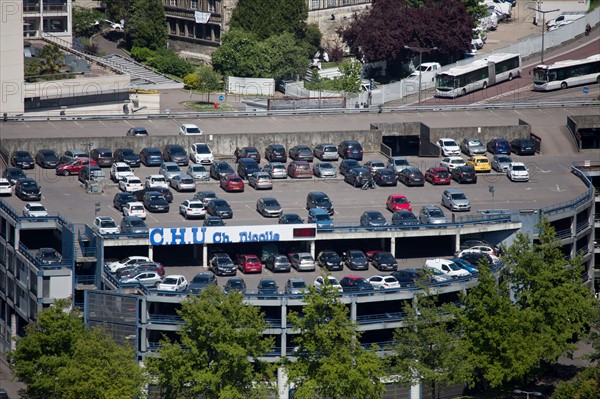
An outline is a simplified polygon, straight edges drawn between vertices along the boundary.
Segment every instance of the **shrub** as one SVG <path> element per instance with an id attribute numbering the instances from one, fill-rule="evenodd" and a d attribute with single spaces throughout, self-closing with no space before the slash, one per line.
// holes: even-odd
<path id="1" fill-rule="evenodd" d="M 156 55 L 156 52 L 150 49 L 141 47 L 132 47 L 130 54 L 136 61 L 141 62 L 145 62 Z"/>
<path id="2" fill-rule="evenodd" d="M 147 64 L 152 67 L 163 73 L 175 76 L 182 78 L 193 72 L 194 68 L 189 62 L 181 58 L 176 53 L 162 51 L 147 60 Z"/>
<path id="3" fill-rule="evenodd" d="M 200 80 L 198 74 L 194 73 L 191 73 L 186 75 L 183 79 L 185 85 L 187 89 L 196 89 L 198 88 L 200 84 Z"/>

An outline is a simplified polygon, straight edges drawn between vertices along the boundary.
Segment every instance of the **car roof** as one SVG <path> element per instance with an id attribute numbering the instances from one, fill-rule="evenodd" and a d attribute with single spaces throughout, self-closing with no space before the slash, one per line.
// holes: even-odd
<path id="1" fill-rule="evenodd" d="M 449 188 L 445 190 L 445 192 L 452 193 L 463 193 L 463 191 L 458 189 L 453 188 Z"/>
<path id="2" fill-rule="evenodd" d="M 354 280 L 359 279 L 363 279 L 364 277 L 357 275 L 348 275 L 350 276 L 345 276 L 342 278 L 347 279 Z"/>
<path id="3" fill-rule="evenodd" d="M 185 276 L 177 274 L 173 274 L 175 275 L 168 275 L 164 277 L 167 278 L 179 278 L 183 277 L 185 280 Z"/>
<path id="4" fill-rule="evenodd" d="M 309 213 L 311 213 L 315 215 L 322 215 L 324 214 L 329 215 L 329 213 L 323 209 L 321 208 L 311 208 L 310 210 L 309 208 Z"/>
<path id="5" fill-rule="evenodd" d="M 188 128 L 191 127 L 197 127 L 197 125 L 193 124 L 183 124 L 180 126 Z"/>
<path id="6" fill-rule="evenodd" d="M 96 217 L 97 220 L 108 221 L 114 221 L 114 219 L 110 217 L 106 216 L 100 216 Z"/>

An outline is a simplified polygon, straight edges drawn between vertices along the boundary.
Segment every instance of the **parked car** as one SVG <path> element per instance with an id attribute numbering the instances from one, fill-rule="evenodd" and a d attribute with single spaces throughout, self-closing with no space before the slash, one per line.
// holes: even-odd
<path id="1" fill-rule="evenodd" d="M 412 211 L 412 205 L 404 195 L 396 194 L 392 194 L 388 196 L 386 203 L 386 208 L 392 212 L 404 209 L 405 210 Z"/>
<path id="2" fill-rule="evenodd" d="M 226 294 L 227 293 L 234 291 L 241 292 L 239 293 L 245 294 L 246 292 L 246 284 L 244 280 L 244 279 L 236 277 L 231 277 L 230 279 L 229 277 L 223 287 L 223 288 Z"/>
<path id="3" fill-rule="evenodd" d="M 489 160 L 484 156 L 474 156 L 470 158 L 469 158 L 466 163 L 467 166 L 471 166 L 474 168 L 475 172 L 490 172 L 491 170 L 491 166 Z"/>
<path id="4" fill-rule="evenodd" d="M 163 149 L 163 160 L 169 162 L 173 162 L 181 166 L 188 166 L 189 162 L 189 158 L 186 151 L 182 146 L 178 145 L 166 145 Z"/>
<path id="5" fill-rule="evenodd" d="M 430 167 L 425 173 L 425 180 L 429 182 L 433 185 L 450 185 L 451 181 L 450 173 L 448 171 L 445 167 Z"/>
<path id="6" fill-rule="evenodd" d="M 288 257 L 286 255 L 278 254 L 270 255 L 265 261 L 265 267 L 272 272 L 289 272 L 291 269 L 291 264 Z"/>
<path id="7" fill-rule="evenodd" d="M 22 169 L 33 169 L 35 165 L 34 160 L 31 155 L 28 151 L 14 151 L 10 158 L 10 162 L 12 166 L 21 168 Z"/>
<path id="8" fill-rule="evenodd" d="M 189 165 L 186 171 L 186 174 L 190 176 L 197 182 L 206 182 L 210 180 L 210 176 L 208 171 L 205 166 L 198 164 L 193 164 Z"/>
<path id="9" fill-rule="evenodd" d="M 129 148 L 119 148 L 113 153 L 113 157 L 115 162 L 121 162 L 125 163 L 131 167 L 139 167 L 141 161 L 139 155 L 135 153 L 133 149 Z"/>
<path id="10" fill-rule="evenodd" d="M 289 255 L 290 262 L 292 267 L 299 271 L 315 271 L 315 262 L 311 254 L 307 252 L 299 252 L 297 253 L 293 253 Z"/>
<path id="11" fill-rule="evenodd" d="M 11 183 L 9 184 L 15 185 L 18 179 L 27 178 L 27 176 L 24 171 L 20 168 L 14 167 L 7 167 L 9 168 L 5 168 L 2 174 L 3 177 Z"/>
<path id="12" fill-rule="evenodd" d="M 434 205 L 424 205 L 421 209 L 419 215 L 419 220 L 421 224 L 445 224 L 447 221 L 444 213 L 438 206 Z"/>
<path id="13" fill-rule="evenodd" d="M 300 278 L 292 277 L 287 280 L 284 291 L 288 295 L 301 295 L 305 294 L 308 290 L 305 280 Z"/>
<path id="14" fill-rule="evenodd" d="M 442 194 L 441 199 L 442 205 L 446 207 L 452 211 L 470 211 L 471 207 L 470 201 L 468 197 L 461 190 L 455 189 L 446 189 Z"/>
<path id="15" fill-rule="evenodd" d="M 329 271 L 337 271 L 343 269 L 343 262 L 341 258 L 336 251 L 329 250 L 326 250 L 319 252 L 316 261 L 319 266 L 325 268 Z"/>
<path id="16" fill-rule="evenodd" d="M 195 200 L 185 200 L 180 204 L 179 208 L 179 212 L 185 219 L 194 218 L 203 218 L 206 214 L 206 210 L 202 201 L 198 200 Z"/>
<path id="17" fill-rule="evenodd" d="M 403 228 L 415 229 L 419 228 L 420 221 L 411 211 L 407 210 L 401 210 L 394 211 L 392 216 L 391 221 L 392 226 L 399 226 Z"/>
<path id="18" fill-rule="evenodd" d="M 225 223 L 220 216 L 215 216 L 209 215 L 211 216 L 206 216 L 203 222 L 203 226 L 225 226 Z"/>
<path id="19" fill-rule="evenodd" d="M 120 162 L 116 162 L 112 164 L 111 169 L 110 176 L 112 181 L 116 183 L 122 179 L 127 176 L 133 176 L 134 174 L 130 166 L 124 163 Z"/>
<path id="20" fill-rule="evenodd" d="M 143 203 L 145 208 L 150 212 L 169 212 L 170 208 L 169 204 L 162 194 L 157 191 L 149 191 L 144 194 L 143 199 Z"/>
<path id="21" fill-rule="evenodd" d="M 456 156 L 460 156 L 460 148 L 454 139 L 448 138 L 442 138 L 437 141 L 438 148 L 439 147 L 441 151 L 443 157 Z"/>
<path id="22" fill-rule="evenodd" d="M 339 157 L 336 146 L 330 143 L 323 143 L 325 144 L 320 144 L 315 147 L 313 153 L 314 151 L 314 156 L 322 161 L 338 161 Z"/>
<path id="23" fill-rule="evenodd" d="M 203 190 L 205 191 L 200 191 L 195 194 L 193 198 L 193 199 L 202 201 L 205 207 L 207 207 L 209 202 L 213 199 L 217 198 L 216 192 L 208 190 Z"/>
<path id="24" fill-rule="evenodd" d="M 511 147 L 509 142 L 505 139 L 500 138 L 496 138 L 489 141 L 486 146 L 489 153 L 494 154 L 504 154 L 511 155 Z"/>
<path id="25" fill-rule="evenodd" d="M 146 219 L 146 213 L 143 202 L 136 201 L 135 202 L 131 202 L 125 203 L 122 207 L 122 211 L 125 217 L 126 216 L 136 216 L 142 219 Z"/>
<path id="26" fill-rule="evenodd" d="M 499 155 L 494 155 L 491 162 L 491 168 L 497 172 L 502 173 L 506 173 L 508 170 L 509 165 L 513 162 L 510 156 L 502 154 L 497 154 Z"/>
<path id="27" fill-rule="evenodd" d="M 78 175 L 78 180 L 85 185 L 88 181 L 100 181 L 106 179 L 106 174 L 103 169 L 98 166 L 84 166 L 81 170 Z"/>
<path id="28" fill-rule="evenodd" d="M 418 168 L 413 166 L 410 166 L 403 169 L 398 175 L 398 180 L 407 186 L 424 186 L 424 177 L 422 173 Z"/>
<path id="29" fill-rule="evenodd" d="M 146 287 L 150 288 L 154 288 L 158 286 L 162 280 L 162 276 L 159 275 L 158 272 L 145 270 L 147 271 L 140 271 L 124 277 L 119 281 L 122 284 L 127 284 L 138 283 Z"/>
<path id="30" fill-rule="evenodd" d="M 429 259 L 425 261 L 425 266 L 439 271 L 443 273 L 452 278 L 470 277 L 470 273 L 457 265 L 453 262 L 447 259 L 438 258 L 434 259 Z"/>
<path id="31" fill-rule="evenodd" d="M 344 292 L 368 292 L 373 290 L 373 286 L 363 277 L 359 276 L 344 276 L 339 282 Z"/>
<path id="32" fill-rule="evenodd" d="M 250 254 L 237 254 L 235 262 L 239 270 L 244 274 L 249 273 L 262 273 L 262 265 L 260 259 L 256 255 Z"/>
<path id="33" fill-rule="evenodd" d="M 236 173 L 229 163 L 222 161 L 214 162 L 211 166 L 209 171 L 210 177 L 216 180 L 220 180 L 221 176 L 234 175 Z"/>
<path id="34" fill-rule="evenodd" d="M 371 258 L 371 265 L 380 271 L 396 271 L 398 267 L 397 261 L 392 253 L 388 251 L 376 251 Z"/>
<path id="35" fill-rule="evenodd" d="M 468 262 L 477 267 L 479 267 L 481 262 L 487 262 L 488 266 L 493 266 L 495 262 L 494 258 L 490 255 L 483 252 L 467 252 L 461 251 L 458 257 L 463 260 Z"/>
<path id="36" fill-rule="evenodd" d="M 125 177 L 119 181 L 119 189 L 125 192 L 134 192 L 139 190 L 143 190 L 144 186 L 140 178 L 136 176 L 127 176 Z"/>
<path id="37" fill-rule="evenodd" d="M 290 213 L 288 214 L 282 214 L 279 219 L 278 223 L 281 224 L 303 224 L 304 220 L 297 214 L 294 214 Z"/>
<path id="38" fill-rule="evenodd" d="M 79 158 L 65 164 L 59 164 L 56 168 L 55 173 L 58 175 L 68 176 L 71 175 L 77 175 L 81 170 L 85 166 L 97 166 L 96 161 L 91 160 L 88 158 Z"/>
<path id="39" fill-rule="evenodd" d="M 319 208 L 327 211 L 330 215 L 334 215 L 334 207 L 332 202 L 328 195 L 323 192 L 319 191 L 312 191 L 307 194 L 306 205 L 306 209 Z"/>
<path id="40" fill-rule="evenodd" d="M 261 158 L 260 154 L 256 148 L 254 147 L 244 147 L 240 148 L 236 148 L 234 152 L 234 154 L 237 163 L 240 159 L 243 159 L 247 158 L 252 159 L 258 163 L 260 162 Z"/>
<path id="41" fill-rule="evenodd" d="M 139 154 L 140 162 L 146 166 L 160 166 L 163 162 L 163 155 L 160 149 L 153 147 L 147 147 L 143 148 Z"/>
<path id="42" fill-rule="evenodd" d="M 37 152 L 35 158 L 36 161 L 41 168 L 48 169 L 53 169 L 57 167 L 60 162 L 59 158 L 54 150 L 46 149 L 42 149 Z"/>
<path id="43" fill-rule="evenodd" d="M 461 142 L 460 147 L 463 153 L 470 157 L 476 155 L 485 155 L 486 148 L 482 142 L 477 138 L 464 138 Z"/>
<path id="44" fill-rule="evenodd" d="M 256 207 L 257 211 L 264 217 L 280 217 L 282 213 L 282 208 L 279 202 L 275 198 L 269 197 L 264 198 L 260 198 L 257 200 Z"/>
<path id="45" fill-rule="evenodd" d="M 187 291 L 188 283 L 184 275 L 170 275 L 166 277 L 158 284 L 156 288 L 161 291 L 167 291 L 178 292 Z"/>
<path id="46" fill-rule="evenodd" d="M 514 182 L 517 181 L 525 182 L 529 181 L 529 172 L 527 168 L 524 163 L 520 162 L 514 162 L 510 163 L 507 171 L 507 175 L 510 180 Z"/>
<path id="47" fill-rule="evenodd" d="M 213 272 L 216 276 L 229 275 L 236 275 L 236 269 L 235 265 L 227 253 L 217 253 L 212 256 L 209 262 L 209 267 Z"/>
<path id="48" fill-rule="evenodd" d="M 56 265 L 62 263 L 62 256 L 53 248 L 44 247 L 37 250 L 35 257 L 38 262 L 43 265 Z"/>
<path id="49" fill-rule="evenodd" d="M 473 276 L 479 275 L 479 271 L 476 266 L 473 265 L 467 261 L 463 259 L 455 258 L 448 259 L 453 262 L 458 266 L 463 269 L 467 271 Z"/>
<path id="50" fill-rule="evenodd" d="M 485 253 L 489 255 L 497 256 L 498 254 L 497 248 L 493 246 L 483 244 L 485 245 L 474 245 L 464 249 L 459 253 L 459 258 L 462 254 L 474 252 L 479 253 Z"/>
<path id="51" fill-rule="evenodd" d="M 344 181 L 356 187 L 361 187 L 366 184 L 370 186 L 374 184 L 373 177 L 369 169 L 364 168 L 360 166 L 359 168 L 355 168 L 346 173 L 344 177 Z"/>
<path id="52" fill-rule="evenodd" d="M 163 175 L 149 175 L 151 176 L 147 176 L 144 184 L 145 188 L 168 188 L 168 183 L 167 181 Z"/>
<path id="53" fill-rule="evenodd" d="M 261 278 L 257 286 L 257 290 L 259 295 L 267 295 L 274 296 L 278 294 L 278 290 L 279 288 L 275 280 L 271 278 Z"/>
<path id="54" fill-rule="evenodd" d="M 337 177 L 337 172 L 335 167 L 332 163 L 328 162 L 318 162 L 313 164 L 313 172 L 316 177 L 323 178 L 333 178 Z M 337 156 L 337 151 L 336 154 Z"/>
<path id="55" fill-rule="evenodd" d="M 265 158 L 269 163 L 278 162 L 285 163 L 287 160 L 286 150 L 284 146 L 280 144 L 269 144 L 265 150 Z"/>
<path id="56" fill-rule="evenodd" d="M 400 285 L 398 281 L 394 276 L 390 275 L 385 276 L 379 275 L 375 275 L 368 278 L 367 281 L 374 287 L 372 288 L 377 290 L 394 289 L 399 289 Z"/>
<path id="57" fill-rule="evenodd" d="M 149 232 L 148 226 L 146 224 L 142 219 L 136 216 L 124 216 L 121 221 L 120 226 L 120 230 L 121 234 L 148 234 Z"/>
<path id="58" fill-rule="evenodd" d="M 451 157 L 447 157 L 443 159 L 440 163 L 440 166 L 445 168 L 451 171 L 455 168 L 466 165 L 465 161 L 459 156 L 453 156 Z"/>
<path id="59" fill-rule="evenodd" d="M 179 135 L 202 135 L 203 133 L 197 125 L 193 124 L 182 124 L 179 129 Z"/>
<path id="60" fill-rule="evenodd" d="M 349 269 L 354 270 L 368 270 L 368 260 L 366 256 L 363 251 L 359 250 L 349 250 L 344 252 L 342 256 L 342 261 Z"/>
<path id="61" fill-rule="evenodd" d="M 258 163 L 255 159 L 249 158 L 241 158 L 236 162 L 238 162 L 237 169 L 237 173 L 239 177 L 246 180 L 251 174 L 261 171 Z"/>
<path id="62" fill-rule="evenodd" d="M 287 168 L 288 172 L 288 176 L 292 178 L 312 178 L 313 174 L 310 167 L 309 163 L 306 161 L 293 161 L 289 163 Z"/>
<path id="63" fill-rule="evenodd" d="M 114 234 L 120 234 L 120 227 L 116 224 L 115 220 L 110 217 L 106 216 L 100 216 L 95 218 L 93 228 L 97 233 L 101 235 Z"/>
<path id="64" fill-rule="evenodd" d="M 185 191 L 188 192 L 194 192 L 196 189 L 196 185 L 194 179 L 190 176 L 186 174 L 180 174 L 172 177 L 169 182 L 170 186 L 174 188 L 176 191 L 181 192 Z"/>
<path id="65" fill-rule="evenodd" d="M 27 201 L 32 200 L 36 201 L 40 201 L 42 196 L 41 188 L 35 180 L 31 178 L 22 178 L 17 180 L 14 188 L 14 192 L 16 196 L 22 200 Z"/>
<path id="66" fill-rule="evenodd" d="M 377 169 L 373 176 L 374 182 L 379 186 L 397 186 L 397 175 L 392 169 L 388 168 Z"/>
<path id="67" fill-rule="evenodd" d="M 113 199 L 113 205 L 117 210 L 122 211 L 122 207 L 127 203 L 130 202 L 135 202 L 137 199 L 133 195 L 133 194 L 126 192 L 120 192 L 116 193 Z"/>
<path id="68" fill-rule="evenodd" d="M 148 136 L 148 131 L 143 127 L 132 127 L 126 132 L 126 136 L 135 136 L 133 137 L 142 136 Z"/>
<path id="69" fill-rule="evenodd" d="M 82 150 L 66 150 L 62 156 L 61 156 L 59 164 L 65 164 L 70 162 L 78 158 L 89 158 L 89 154 L 86 152 Z"/>
<path id="70" fill-rule="evenodd" d="M 322 229 L 325 228 L 332 228 L 334 225 L 332 218 L 326 210 L 318 208 L 309 209 L 307 221 L 309 223 L 316 224 L 318 228 Z"/>
<path id="71" fill-rule="evenodd" d="M 379 227 L 387 225 L 387 221 L 380 211 L 366 211 L 361 214 L 360 220 L 360 225 L 368 227 Z"/>
<path id="72" fill-rule="evenodd" d="M 179 175 L 183 173 L 181 168 L 180 167 L 180 166 L 173 162 L 164 162 L 160 165 L 159 172 L 159 173 L 163 175 L 163 176 L 166 180 L 168 182 L 175 176 Z"/>
<path id="73" fill-rule="evenodd" d="M 139 201 L 143 201 L 144 195 L 148 192 L 159 192 L 169 204 L 173 201 L 173 195 L 171 191 L 167 188 L 159 187 L 154 187 L 152 188 L 144 188 L 141 190 L 136 191 L 132 193 Z"/>
<path id="74" fill-rule="evenodd" d="M 345 140 L 338 145 L 338 153 L 341 159 L 354 159 L 358 161 L 362 161 L 363 157 L 363 148 L 361 144 L 357 141 L 351 140 Z"/>
<path id="75" fill-rule="evenodd" d="M 356 160 L 352 159 L 346 159 L 341 162 L 339 168 L 339 172 L 342 176 L 346 176 L 346 174 L 348 174 L 350 170 L 361 167 L 360 163 Z"/>
<path id="76" fill-rule="evenodd" d="M 105 148 L 93 148 L 90 153 L 90 158 L 96 161 L 97 165 L 101 167 L 109 167 L 114 163 L 113 153 L 111 149 Z"/>
<path id="77" fill-rule="evenodd" d="M 312 162 L 314 157 L 313 151 L 310 147 L 303 145 L 299 145 L 292 147 L 289 151 L 289 158 L 295 161 L 301 161 Z"/>
<path id="78" fill-rule="evenodd" d="M 454 180 L 460 184 L 471 183 L 473 184 L 477 182 L 477 176 L 475 171 L 473 167 L 464 165 L 459 167 L 454 168 L 451 172 L 451 176 L 453 180 Z"/>
<path id="79" fill-rule="evenodd" d="M 227 192 L 243 192 L 245 188 L 244 182 L 239 176 L 235 175 L 229 175 L 225 176 L 222 176 L 220 180 L 220 187 Z"/>
<path id="80" fill-rule="evenodd" d="M 120 269 L 115 272 L 116 277 L 120 279 L 129 278 L 133 276 L 142 272 L 154 272 L 158 274 L 162 278 L 165 274 L 165 270 L 163 265 L 157 262 L 144 262 L 140 263 Z"/>
<path id="81" fill-rule="evenodd" d="M 384 162 L 380 160 L 371 160 L 364 163 L 363 166 L 364 167 L 370 170 L 373 175 L 377 170 L 384 169 L 386 166 Z"/>
<path id="82" fill-rule="evenodd" d="M 116 273 L 119 270 L 130 267 L 139 265 L 143 263 L 152 262 L 152 260 L 145 256 L 130 256 L 121 260 L 107 263 L 106 266 L 112 273 Z"/>
<path id="83" fill-rule="evenodd" d="M 324 278 L 323 276 L 318 276 L 313 283 L 314 288 L 319 292 L 321 292 L 325 286 L 325 285 L 329 285 L 334 291 L 340 292 L 344 291 L 338 280 L 334 277 L 330 275 L 329 275 Z"/>
<path id="84" fill-rule="evenodd" d="M 536 151 L 536 145 L 534 141 L 530 139 L 522 138 L 518 138 L 511 141 L 510 145 L 511 151 L 518 155 L 535 155 Z"/>
<path id="85" fill-rule="evenodd" d="M 9 196 L 13 194 L 13 188 L 9 180 L 5 178 L 0 178 L 0 195 L 5 195 Z"/>
<path id="86" fill-rule="evenodd" d="M 257 190 L 262 189 L 273 189 L 273 182 L 271 176 L 266 172 L 259 172 L 252 173 L 248 178 L 248 184 Z"/>
<path id="87" fill-rule="evenodd" d="M 44 206 L 40 203 L 31 202 L 33 203 L 28 203 L 24 206 L 23 211 L 23 216 L 31 218 L 36 217 L 46 217 L 48 216 L 48 212 Z"/>
<path id="88" fill-rule="evenodd" d="M 223 199 L 216 198 L 211 200 L 208 204 L 206 208 L 208 214 L 212 216 L 218 216 L 222 219 L 231 219 L 233 216 L 233 211 L 227 201 Z"/>
<path id="89" fill-rule="evenodd" d="M 409 166 L 410 166 L 408 161 L 405 157 L 396 156 L 388 158 L 387 165 L 387 167 L 393 169 L 397 175 L 401 170 Z"/>
<path id="90" fill-rule="evenodd" d="M 208 144 L 204 143 L 194 143 L 190 146 L 189 157 L 194 163 L 201 165 L 208 165 L 212 164 L 214 160 L 214 156 L 212 150 Z"/>
<path id="91" fill-rule="evenodd" d="M 203 290 L 211 286 L 217 286 L 217 279 L 213 273 L 206 272 L 202 272 L 194 275 L 188 286 L 188 290 L 192 294 L 197 295 Z"/>
<path id="92" fill-rule="evenodd" d="M 286 167 L 283 163 L 277 162 L 273 162 L 266 164 L 261 170 L 269 174 L 273 179 L 287 179 L 287 171 Z"/>

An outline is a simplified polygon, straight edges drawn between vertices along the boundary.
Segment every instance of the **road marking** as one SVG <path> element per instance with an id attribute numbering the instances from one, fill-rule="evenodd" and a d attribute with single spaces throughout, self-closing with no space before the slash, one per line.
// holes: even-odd
<path id="1" fill-rule="evenodd" d="M 539 171 L 541 173 L 549 173 L 552 171 L 550 170 L 544 170 L 540 168 L 540 167 L 536 165 L 536 171 Z"/>
<path id="2" fill-rule="evenodd" d="M 558 184 L 556 184 L 555 188 L 551 188 L 551 191 L 558 192 L 564 191 L 565 190 L 561 190 Z"/>

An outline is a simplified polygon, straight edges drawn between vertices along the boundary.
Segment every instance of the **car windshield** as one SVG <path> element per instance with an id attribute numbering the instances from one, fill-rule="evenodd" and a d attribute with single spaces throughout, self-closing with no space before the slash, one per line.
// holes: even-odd
<path id="1" fill-rule="evenodd" d="M 358 251 L 354 252 L 354 251 L 349 253 L 349 257 L 355 260 L 360 259 L 366 259 L 366 257 L 364 253 Z"/>
<path id="2" fill-rule="evenodd" d="M 197 127 L 186 127 L 186 131 L 191 134 L 194 133 L 198 134 L 200 133 L 200 129 Z"/>
<path id="3" fill-rule="evenodd" d="M 211 226 L 216 226 L 223 225 L 223 224 L 222 220 L 219 219 L 215 219 L 211 218 L 206 220 L 206 225 Z"/>
<path id="4" fill-rule="evenodd" d="M 394 199 L 394 203 L 399 204 L 404 204 L 408 203 L 407 199 L 404 197 L 395 197 Z"/>
<path id="5" fill-rule="evenodd" d="M 382 215 L 378 212 L 369 212 L 368 214 L 367 212 L 367 217 L 372 220 L 380 220 L 384 219 L 383 215 Z"/>
<path id="6" fill-rule="evenodd" d="M 246 151 L 246 154 L 250 155 L 254 155 L 258 154 L 258 151 L 254 148 L 246 148 L 245 153 Z"/>
<path id="7" fill-rule="evenodd" d="M 37 186 L 37 184 L 35 182 L 31 181 L 22 181 L 22 183 L 21 183 L 24 188 L 33 188 Z"/>
<path id="8" fill-rule="evenodd" d="M 460 200 L 467 199 L 466 195 L 463 193 L 453 193 L 455 194 L 451 194 L 451 198 L 456 200 Z"/>
<path id="9" fill-rule="evenodd" d="M 326 204 L 330 203 L 330 199 L 328 197 L 324 196 L 322 197 L 316 197 L 315 199 L 315 203 L 320 204 Z"/>
<path id="10" fill-rule="evenodd" d="M 381 175 L 388 175 L 390 176 L 395 175 L 395 172 L 391 170 L 387 169 L 382 169 L 377 172 Z"/>
<path id="11" fill-rule="evenodd" d="M 376 168 L 384 168 L 385 166 L 383 162 L 372 162 L 371 165 L 371 167 Z"/>
<path id="12" fill-rule="evenodd" d="M 446 140 L 447 141 L 443 141 L 443 145 L 446 146 L 456 146 L 456 143 L 454 141 Z"/>
<path id="13" fill-rule="evenodd" d="M 243 288 L 244 286 L 244 281 L 242 280 L 230 280 L 227 282 L 227 286 L 231 288 Z"/>
<path id="14" fill-rule="evenodd" d="M 147 149 L 146 152 L 148 155 L 161 155 L 161 154 L 160 150 L 156 149 Z"/>
<path id="15" fill-rule="evenodd" d="M 42 206 L 30 206 L 29 209 L 31 211 L 45 211 L 45 208 Z"/>
<path id="16" fill-rule="evenodd" d="M 195 284 L 202 283 L 208 283 L 209 281 L 209 276 L 207 275 L 201 275 L 199 276 L 195 276 L 192 281 L 192 283 L 197 283 Z"/>
<path id="17" fill-rule="evenodd" d="M 277 206 L 280 204 L 277 201 L 273 199 L 274 200 L 264 200 L 263 202 L 265 206 Z"/>
<path id="18" fill-rule="evenodd" d="M 513 170 L 518 171 L 525 171 L 526 169 L 527 168 L 523 165 L 514 165 L 513 168 Z"/>
<path id="19" fill-rule="evenodd" d="M 289 222 L 300 222 L 301 220 L 301 218 L 297 215 L 287 215 L 285 219 Z"/>
<path id="20" fill-rule="evenodd" d="M 130 225 L 134 227 L 143 227 L 145 226 L 144 222 L 140 219 L 130 219 Z"/>
<path id="21" fill-rule="evenodd" d="M 154 177 L 153 176 L 152 181 L 156 183 L 159 182 L 166 182 L 165 178 L 163 177 Z"/>
<path id="22" fill-rule="evenodd" d="M 178 282 L 178 278 L 168 277 L 164 279 L 162 283 L 166 285 L 176 285 Z"/>
<path id="23" fill-rule="evenodd" d="M 116 225 L 114 221 L 110 220 L 103 220 L 105 221 L 101 221 L 100 226 L 106 228 L 112 228 L 116 227 Z"/>
<path id="24" fill-rule="evenodd" d="M 193 172 L 206 172 L 206 168 L 205 168 L 202 166 L 196 165 L 198 166 L 191 166 L 190 169 Z"/>
<path id="25" fill-rule="evenodd" d="M 329 163 L 321 163 L 320 166 L 321 169 L 333 169 L 333 165 Z"/>
<path id="26" fill-rule="evenodd" d="M 276 283 L 273 281 L 261 281 L 260 283 L 260 287 L 263 288 L 276 288 Z"/>
<path id="27" fill-rule="evenodd" d="M 291 284 L 292 288 L 306 288 L 306 283 L 303 281 L 291 281 Z"/>
<path id="28" fill-rule="evenodd" d="M 122 172 L 131 171 L 131 169 L 127 166 L 117 166 L 116 168 L 117 172 Z"/>
<path id="29" fill-rule="evenodd" d="M 54 152 L 50 151 L 45 151 L 41 153 L 42 156 L 47 157 L 56 157 L 56 154 Z"/>
<path id="30" fill-rule="evenodd" d="M 339 258 L 340 257 L 336 254 L 332 252 L 333 253 L 325 253 L 323 254 L 323 258 L 327 260 L 335 260 Z"/>
<path id="31" fill-rule="evenodd" d="M 213 199 L 211 202 L 213 206 L 218 207 L 222 207 L 227 206 L 227 202 L 225 200 L 217 199 Z"/>
<path id="32" fill-rule="evenodd" d="M 437 177 L 444 178 L 448 177 L 448 173 L 445 171 L 437 171 L 436 173 Z"/>
<path id="33" fill-rule="evenodd" d="M 383 254 L 379 254 L 379 259 L 382 260 L 388 261 L 391 260 L 395 260 L 395 258 L 389 253 L 381 253 Z"/>
<path id="34" fill-rule="evenodd" d="M 133 150 L 129 149 L 126 149 L 122 151 L 122 154 L 125 156 L 135 156 L 135 152 L 134 154 Z"/>
<path id="35" fill-rule="evenodd" d="M 200 154 L 208 154 L 211 152 L 208 146 L 206 145 L 201 144 L 197 144 L 196 147 L 196 152 Z"/>
<path id="36" fill-rule="evenodd" d="M 444 217 L 444 216 L 443 212 L 439 209 L 430 209 L 429 213 L 431 217 Z"/>
<path id="37" fill-rule="evenodd" d="M 395 159 L 394 161 L 394 165 L 400 166 L 401 165 L 408 165 L 408 164 L 407 160 L 401 159 Z"/>
<path id="38" fill-rule="evenodd" d="M 478 140 L 470 140 L 469 142 L 468 140 L 468 145 L 471 146 L 483 146 L 481 142 Z"/>
<path id="39" fill-rule="evenodd" d="M 15 153 L 15 158 L 29 158 L 29 154 L 27 152 L 23 152 L 19 151 Z"/>
<path id="40" fill-rule="evenodd" d="M 310 152 L 312 153 L 311 149 L 308 147 L 303 146 L 299 146 L 298 148 L 297 146 L 297 151 L 300 152 Z"/>
<path id="41" fill-rule="evenodd" d="M 512 159 L 510 157 L 506 156 L 502 156 L 497 158 L 499 163 L 508 163 L 512 161 Z"/>
<path id="42" fill-rule="evenodd" d="M 133 205 L 135 206 L 131 206 L 131 209 L 135 211 L 143 211 L 143 206 L 139 205 Z"/>
<path id="43" fill-rule="evenodd" d="M 149 198 L 150 201 L 162 200 L 165 198 L 161 195 L 157 194 L 155 195 L 151 195 Z"/>
<path id="44" fill-rule="evenodd" d="M 398 217 L 402 219 L 413 219 L 414 217 L 415 216 L 407 212 L 399 212 L 401 213 L 397 213 Z"/>
<path id="45" fill-rule="evenodd" d="M 182 170 L 178 167 L 180 166 L 175 165 L 167 165 L 165 168 L 165 170 L 170 171 L 179 171 Z"/>
<path id="46" fill-rule="evenodd" d="M 331 220 L 330 219 L 329 215 L 325 214 L 318 214 L 314 216 L 317 221 Z"/>
<path id="47" fill-rule="evenodd" d="M 447 265 L 454 271 L 457 271 L 462 269 L 458 266 L 458 265 L 453 262 L 452 262 Z"/>
<path id="48" fill-rule="evenodd" d="M 185 151 L 182 147 L 176 146 L 172 147 L 170 147 L 170 150 L 169 150 L 171 154 L 184 154 L 185 152 Z"/>
<path id="49" fill-rule="evenodd" d="M 232 262 L 228 257 L 220 256 L 221 257 L 216 257 L 216 263 L 224 265 L 231 264 Z"/>

